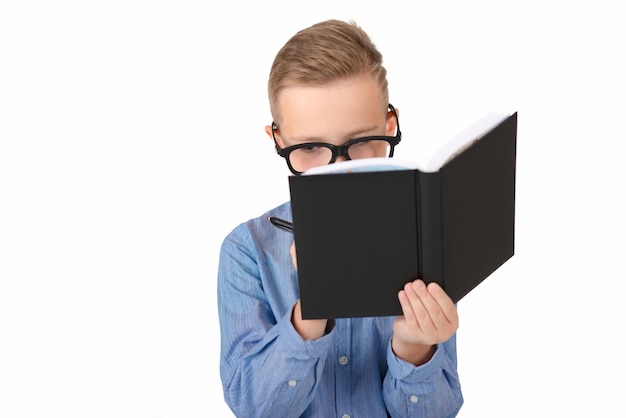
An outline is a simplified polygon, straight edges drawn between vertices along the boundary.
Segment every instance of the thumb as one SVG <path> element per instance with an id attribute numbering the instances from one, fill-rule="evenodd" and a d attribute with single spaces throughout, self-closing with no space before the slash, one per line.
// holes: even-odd
<path id="1" fill-rule="evenodd" d="M 295 242 L 293 242 L 290 247 L 290 253 L 293 265 L 297 271 L 297 262 L 295 246 Z"/>

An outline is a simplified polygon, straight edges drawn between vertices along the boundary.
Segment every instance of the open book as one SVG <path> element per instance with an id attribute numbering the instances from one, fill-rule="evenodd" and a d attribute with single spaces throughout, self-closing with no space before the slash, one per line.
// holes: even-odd
<path id="1" fill-rule="evenodd" d="M 397 294 L 406 282 L 419 278 L 439 283 L 456 303 L 514 254 L 515 177 L 516 157 L 517 113 L 511 115 L 494 114 L 487 116 L 446 143 L 423 168 L 406 160 L 391 158 L 373 158 L 341 162 L 308 170 L 303 176 L 289 176 L 294 235 L 298 262 L 298 276 L 303 319 L 397 315 L 402 313 Z"/>

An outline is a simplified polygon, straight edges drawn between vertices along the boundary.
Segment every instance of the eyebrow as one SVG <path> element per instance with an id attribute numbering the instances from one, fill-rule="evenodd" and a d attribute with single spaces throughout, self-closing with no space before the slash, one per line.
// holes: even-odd
<path id="1" fill-rule="evenodd" d="M 288 138 L 289 142 L 299 143 L 318 142 L 327 142 L 327 138 L 320 137 L 316 136 L 310 136 L 306 137 L 302 136 L 296 136 Z M 379 128 L 378 126 L 374 125 L 366 127 L 353 131 L 347 136 L 348 140 L 356 138 L 367 132 L 373 131 Z"/>

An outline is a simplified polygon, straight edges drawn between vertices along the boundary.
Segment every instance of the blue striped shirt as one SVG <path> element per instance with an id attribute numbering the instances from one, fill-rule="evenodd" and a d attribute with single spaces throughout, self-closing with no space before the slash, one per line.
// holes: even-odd
<path id="1" fill-rule="evenodd" d="M 218 304 L 221 338 L 220 371 L 225 401 L 238 418 L 336 417 L 351 418 L 412 417 L 455 417 L 463 402 L 457 371 L 456 344 L 455 336 L 439 346 L 430 361 L 417 367 L 396 357 L 391 349 L 393 317 L 355 318 L 337 319 L 333 329 L 318 340 L 303 340 L 295 330 L 291 322 L 292 309 L 298 298 L 297 274 L 288 252 L 294 235 L 273 226 L 267 219 L 270 215 L 291 220 L 290 204 L 286 203 L 260 216 L 237 226 L 224 240 L 221 248 L 218 275 Z"/>

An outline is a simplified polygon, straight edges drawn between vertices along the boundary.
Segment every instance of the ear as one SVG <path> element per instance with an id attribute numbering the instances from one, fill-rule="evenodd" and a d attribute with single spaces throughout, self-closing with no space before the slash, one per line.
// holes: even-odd
<path id="1" fill-rule="evenodd" d="M 265 127 L 265 131 L 268 136 L 273 143 L 272 129 L 272 126 L 268 125 Z M 277 144 L 278 142 L 279 147 L 284 148 L 284 146 L 282 142 L 282 140 L 278 134 L 279 133 L 275 133 L 274 137 L 275 137 Z"/>
<path id="2" fill-rule="evenodd" d="M 386 135 L 390 136 L 394 136 L 396 131 L 397 125 L 397 120 L 394 116 L 392 111 L 388 111 L 387 115 L 386 126 Z M 398 108 L 395 108 L 396 113 L 399 119 L 399 113 L 400 113 Z"/>

